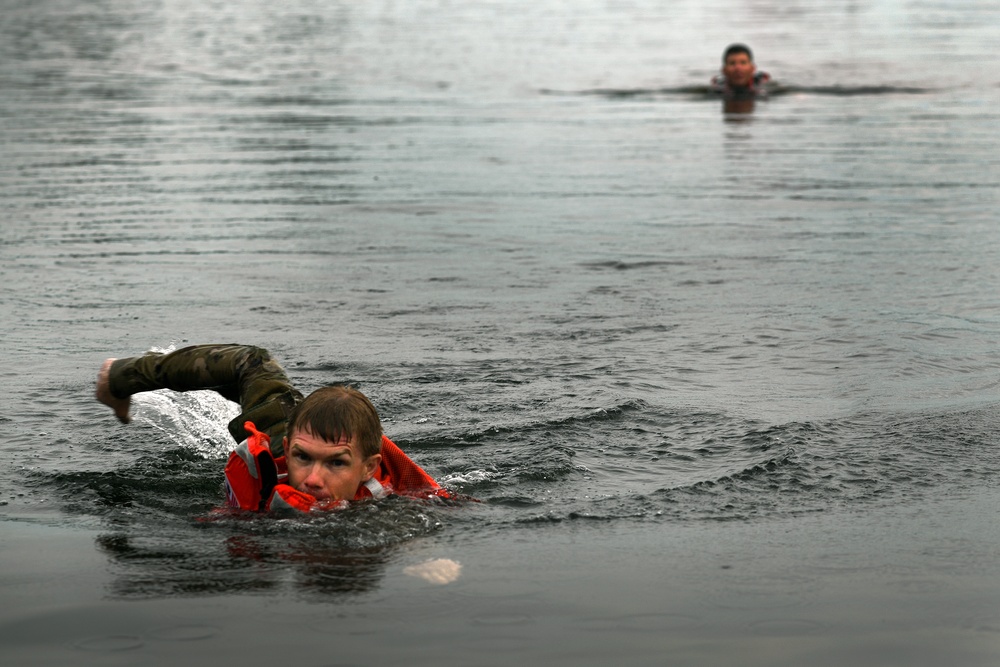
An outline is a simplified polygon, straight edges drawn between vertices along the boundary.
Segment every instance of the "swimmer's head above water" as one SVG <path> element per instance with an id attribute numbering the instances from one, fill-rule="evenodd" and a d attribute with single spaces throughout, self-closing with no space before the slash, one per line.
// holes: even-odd
<path id="1" fill-rule="evenodd" d="M 319 501 L 351 500 L 361 485 L 372 478 L 381 460 L 382 427 L 376 410 L 368 398 L 359 391 L 344 386 L 331 386 L 316 390 L 295 407 L 289 416 L 287 434 L 283 443 L 290 486 L 313 496 Z"/>
<path id="2" fill-rule="evenodd" d="M 725 100 L 750 99 L 767 95 L 767 85 L 770 81 L 770 77 L 766 72 L 758 71 L 750 48 L 744 44 L 734 43 L 727 47 L 723 53 L 721 73 L 712 78 L 709 88 L 711 93 L 722 95 Z"/>
<path id="3" fill-rule="evenodd" d="M 756 68 L 752 52 L 748 46 L 739 43 L 728 46 L 722 57 L 722 73 L 728 85 L 735 88 L 745 88 L 753 85 Z"/>

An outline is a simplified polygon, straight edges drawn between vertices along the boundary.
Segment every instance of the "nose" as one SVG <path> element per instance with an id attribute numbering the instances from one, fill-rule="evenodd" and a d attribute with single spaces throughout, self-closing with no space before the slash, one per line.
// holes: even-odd
<path id="1" fill-rule="evenodd" d="M 323 481 L 320 473 L 321 471 L 321 465 L 315 464 L 309 467 L 307 476 L 304 478 L 302 483 L 305 488 L 302 490 L 319 489 L 323 489 Z"/>

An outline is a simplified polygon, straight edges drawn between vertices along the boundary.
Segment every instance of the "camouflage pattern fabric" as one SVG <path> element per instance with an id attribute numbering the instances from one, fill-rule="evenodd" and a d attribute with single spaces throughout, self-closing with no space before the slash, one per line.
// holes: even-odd
<path id="1" fill-rule="evenodd" d="M 227 344 L 191 346 L 168 353 L 148 353 L 142 356 L 115 360 L 110 371 L 110 388 L 113 395 L 121 399 L 141 392 L 164 389 L 183 392 L 193 390 L 214 390 L 227 399 L 239 403 L 243 412 L 229 423 L 228 428 L 237 444 L 249 436 L 242 425 L 249 420 L 270 437 L 271 450 L 275 457 L 283 456 L 282 440 L 286 432 L 287 416 L 294 405 L 304 397 L 292 386 L 285 372 L 266 350 L 253 346 Z"/>

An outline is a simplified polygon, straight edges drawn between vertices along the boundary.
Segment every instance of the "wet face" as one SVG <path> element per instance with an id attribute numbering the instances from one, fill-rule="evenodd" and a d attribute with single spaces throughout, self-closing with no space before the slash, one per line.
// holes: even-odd
<path id="1" fill-rule="evenodd" d="M 726 59 L 722 72 L 730 86 L 746 87 L 751 85 L 753 81 L 753 77 L 756 69 L 755 65 L 748 54 L 738 52 L 729 55 Z"/>
<path id="2" fill-rule="evenodd" d="M 379 454 L 364 458 L 353 439 L 343 439 L 335 443 L 316 437 L 309 430 L 295 431 L 291 438 L 284 441 L 289 485 L 298 490 L 310 494 L 320 501 L 350 500 L 354 498 L 359 487 L 373 476 L 381 458 Z"/>

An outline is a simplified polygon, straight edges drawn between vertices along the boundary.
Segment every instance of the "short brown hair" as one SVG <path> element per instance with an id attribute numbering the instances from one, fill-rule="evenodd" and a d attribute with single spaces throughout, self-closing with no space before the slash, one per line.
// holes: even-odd
<path id="1" fill-rule="evenodd" d="M 358 446 L 363 457 L 367 458 L 381 452 L 382 428 L 378 413 L 369 399 L 359 391 L 349 387 L 337 385 L 318 389 L 296 405 L 288 416 L 288 434 L 289 441 L 295 431 L 308 431 L 314 436 L 332 443 L 345 439 L 353 439 Z"/>
<path id="2" fill-rule="evenodd" d="M 724 65 L 727 61 L 730 55 L 742 53 L 746 54 L 749 60 L 753 63 L 753 55 L 751 49 L 744 44 L 739 43 L 735 43 L 728 46 L 724 52 L 722 59 Z"/>

